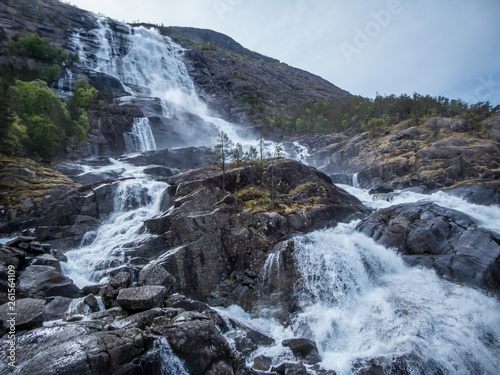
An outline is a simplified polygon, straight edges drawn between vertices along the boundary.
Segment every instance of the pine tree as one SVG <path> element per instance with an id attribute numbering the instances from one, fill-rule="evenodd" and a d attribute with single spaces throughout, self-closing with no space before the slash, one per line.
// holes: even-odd
<path id="1" fill-rule="evenodd" d="M 211 164 L 217 166 L 222 172 L 222 188 L 224 191 L 226 187 L 225 180 L 225 175 L 226 171 L 227 163 L 232 154 L 232 150 L 233 142 L 229 138 L 225 132 L 221 131 L 218 136 L 217 143 L 213 149 L 209 147 L 206 151 L 206 154 Z"/>

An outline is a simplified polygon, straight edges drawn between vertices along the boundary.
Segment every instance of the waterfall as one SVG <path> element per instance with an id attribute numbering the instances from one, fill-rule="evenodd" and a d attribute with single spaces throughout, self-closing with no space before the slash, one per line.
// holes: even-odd
<path id="1" fill-rule="evenodd" d="M 153 350 L 157 350 L 159 354 L 160 358 L 161 370 L 160 375 L 188 375 L 188 372 L 186 371 L 182 362 L 173 352 L 166 338 L 162 337 L 153 343 Z"/>
<path id="2" fill-rule="evenodd" d="M 339 374 L 354 374 L 374 361 L 383 368 L 384 373 L 396 373 L 390 368 L 396 364 L 410 374 L 497 374 L 500 367 L 500 302 L 475 289 L 461 286 L 439 278 L 433 270 L 406 266 L 399 254 L 378 244 L 363 234 L 355 231 L 356 221 L 346 224 L 339 224 L 336 228 L 318 231 L 296 237 L 293 256 L 300 279 L 296 293 L 301 310 L 292 316 L 290 323 L 286 328 L 265 314 L 254 317 L 234 306 L 222 311 L 233 318 L 240 319 L 275 338 L 277 344 L 272 347 L 258 348 L 247 361 L 250 366 L 255 357 L 262 355 L 271 356 L 275 364 L 293 359 L 280 344 L 282 340 L 292 337 L 308 337 L 316 342 L 322 358 L 321 367 Z M 369 206 L 378 209 L 401 203 L 416 202 L 423 199 L 467 213 L 477 221 L 478 226 L 500 233 L 500 207 L 477 205 L 441 192 L 425 195 L 412 192 L 394 192 L 388 200 L 380 199 L 359 188 L 342 185 Z M 271 253 L 261 273 L 270 279 L 263 287 L 269 284 L 279 273 L 278 253 Z"/>
<path id="3" fill-rule="evenodd" d="M 258 145 L 257 137 L 248 137 L 248 130 L 224 120 L 210 110 L 200 98 L 183 59 L 185 50 L 168 37 L 162 35 L 156 30 L 119 24 L 101 17 L 97 22 L 98 28 L 87 32 L 80 30 L 73 35 L 72 40 L 75 51 L 80 55 L 80 65 L 114 77 L 120 81 L 126 91 L 130 93 L 131 98 L 157 98 L 161 106 L 161 116 L 165 119 L 176 117 L 182 118 L 182 114 L 189 114 L 183 129 L 175 129 L 192 146 L 212 146 L 217 139 L 212 130 L 224 131 L 234 143 L 240 143 L 245 149 Z M 193 115 L 205 121 L 206 131 L 191 127 L 189 116 Z M 275 142 L 265 141 L 266 152 L 273 154 Z M 127 144 L 136 143 L 129 138 L 136 138 L 130 135 L 125 135 Z M 301 147 L 300 157 L 305 157 L 305 147 Z M 121 98 L 124 102 L 131 99 Z M 135 151 L 140 151 L 135 145 Z"/>
<path id="4" fill-rule="evenodd" d="M 272 287 L 273 280 L 279 280 L 284 273 L 284 266 L 282 263 L 282 255 L 280 251 L 276 251 L 270 254 L 269 254 L 263 267 L 261 274 L 261 292 L 266 294 L 270 292 Z"/>
<path id="5" fill-rule="evenodd" d="M 500 365 L 500 302 L 477 290 L 460 286 L 441 279 L 431 270 L 406 266 L 400 256 L 392 250 L 377 244 L 371 239 L 354 230 L 357 222 L 340 224 L 334 229 L 321 230 L 295 238 L 295 261 L 301 280 L 297 295 L 301 310 L 293 315 L 289 326 L 284 327 L 274 320 L 261 317 L 252 317 L 235 305 L 220 312 L 265 332 L 276 339 L 276 346 L 258 348 L 247 362 L 250 366 L 255 357 L 262 355 L 271 356 L 276 364 L 293 359 L 288 351 L 281 346 L 281 340 L 292 337 L 305 337 L 316 341 L 322 360 L 320 367 L 340 374 L 351 374 L 375 361 L 384 369 L 384 373 L 391 373 L 391 367 L 397 362 L 409 374 L 496 374 Z"/>
<path id="6" fill-rule="evenodd" d="M 361 187 L 359 186 L 358 177 L 358 173 L 352 175 L 352 186 L 357 188 Z"/>
<path id="7" fill-rule="evenodd" d="M 368 361 L 375 359 L 383 366 L 391 366 L 396 360 L 406 364 L 407 373 L 482 374 L 496 374 L 500 366 L 500 303 L 473 289 L 459 286 L 440 279 L 430 270 L 407 267 L 393 249 L 387 249 L 354 230 L 354 223 L 340 224 L 335 229 L 321 230 L 295 238 L 295 265 L 302 279 L 296 296 L 301 309 L 292 316 L 286 329 L 273 319 L 251 317 L 237 307 L 230 307 L 224 312 L 234 315 L 274 337 L 277 345 L 257 349 L 250 359 L 262 354 L 272 356 L 275 363 L 293 359 L 289 350 L 281 346 L 281 339 L 300 336 L 316 341 L 323 360 L 320 365 L 339 374 L 349 374 L 366 366 Z M 182 58 L 184 50 L 169 38 L 162 36 L 155 30 L 119 25 L 118 30 L 110 27 L 110 21 L 100 18 L 97 29 L 89 32 L 97 46 L 97 53 L 77 32 L 72 39 L 81 64 L 119 79 L 133 100 L 142 97 L 160 99 L 163 117 L 171 117 L 182 111 L 195 115 L 227 133 L 231 139 L 247 147 L 257 142 L 240 137 L 237 126 L 215 116 L 199 98 Z M 105 280 L 110 270 L 126 263 L 126 249 L 149 239 L 142 222 L 160 213 L 161 196 L 168 185 L 147 178 L 141 169 L 126 165 L 120 165 L 121 176 L 134 178 L 117 181 L 113 214 L 94 232 L 87 235 L 81 247 L 67 253 L 68 263 L 63 265 L 64 271 L 80 287 Z M 483 227 L 500 231 L 500 208 L 477 206 L 441 193 L 426 196 L 416 193 L 396 192 L 383 201 L 359 189 L 358 174 L 354 174 L 351 186 L 342 186 L 371 207 L 376 209 L 399 203 L 428 199 L 446 207 L 458 209 L 472 216 Z M 131 133 L 124 135 L 128 152 L 156 149 L 149 119 L 135 118 Z M 162 352 L 163 374 L 186 373 L 165 342 L 159 341 L 158 348 Z M 277 252 L 269 255 L 263 270 L 267 278 L 264 285 L 270 288 L 271 282 L 283 274 L 281 254 Z M 202 136 L 199 130 L 194 135 L 200 144 L 211 145 L 212 140 Z M 307 149 L 300 149 L 297 158 L 307 159 Z M 265 148 L 272 150 L 275 144 L 268 141 Z"/>
<path id="8" fill-rule="evenodd" d="M 405 203 L 415 203 L 421 201 L 426 201 L 431 202 L 443 207 L 457 210 L 466 214 L 474 219 L 480 227 L 499 233 L 500 233 L 500 206 L 496 205 L 485 206 L 471 203 L 459 197 L 450 195 L 444 192 L 437 192 L 430 194 L 422 194 L 410 191 L 396 191 L 387 195 L 370 195 L 367 190 L 360 189 L 352 186 L 339 184 L 339 186 L 358 198 L 367 206 L 375 210 L 389 207 L 393 205 Z"/>
<path id="9" fill-rule="evenodd" d="M 148 118 L 144 117 L 145 118 L 138 118 L 134 119 L 132 128 L 132 132 L 124 133 L 124 139 L 126 147 L 126 152 L 134 152 L 136 151 L 141 152 L 153 150 L 156 150 L 156 145 Z"/>
<path id="10" fill-rule="evenodd" d="M 129 165 L 123 176 L 134 176 L 134 178 L 119 181 L 116 190 L 114 204 L 114 211 L 94 233 L 87 233 L 81 247 L 66 253 L 68 261 L 63 267 L 63 271 L 80 287 L 104 281 L 110 270 L 126 264 L 126 250 L 133 246 L 137 246 L 148 239 L 149 235 L 144 229 L 143 222 L 159 213 L 163 194 L 168 185 L 165 183 L 149 179 L 142 173 L 140 168 L 135 168 Z"/>
<path id="11" fill-rule="evenodd" d="M 478 291 L 453 284 L 439 279 L 433 271 L 406 267 L 398 255 L 354 230 L 354 223 L 331 230 L 319 231 L 296 239 L 297 250 L 295 254 L 298 269 L 301 274 L 303 282 L 300 292 L 302 311 L 294 320 L 295 333 L 316 340 L 323 358 L 322 367 L 348 374 L 354 362 L 362 363 L 372 358 L 387 358 L 389 363 L 399 357 L 406 361 L 411 373 L 435 373 L 440 370 L 447 374 L 494 374 L 500 365 L 500 304 L 495 299 L 489 298 Z M 410 362 L 413 357 L 418 358 L 419 366 L 423 366 L 423 371 Z"/>

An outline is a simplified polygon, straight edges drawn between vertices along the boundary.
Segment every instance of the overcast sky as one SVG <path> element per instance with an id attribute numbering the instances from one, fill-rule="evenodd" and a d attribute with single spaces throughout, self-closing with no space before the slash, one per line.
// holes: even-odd
<path id="1" fill-rule="evenodd" d="M 73 5 L 123 21 L 132 22 L 137 20 L 169 26 L 187 26 L 210 29 L 224 33 L 251 50 L 276 58 L 288 64 L 311 72 L 354 94 L 370 97 L 380 94 L 418 93 L 459 98 L 469 102 L 487 101 L 500 105 L 500 0 L 263 0 L 69 0 Z"/>

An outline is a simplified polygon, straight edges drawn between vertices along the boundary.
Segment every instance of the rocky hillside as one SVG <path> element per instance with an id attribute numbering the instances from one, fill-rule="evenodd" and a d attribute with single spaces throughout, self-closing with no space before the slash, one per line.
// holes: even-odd
<path id="1" fill-rule="evenodd" d="M 416 126 L 412 120 L 408 120 L 382 130 L 366 132 L 354 136 L 344 133 L 303 139 L 302 141 L 310 146 L 312 157 L 324 172 L 329 174 L 348 173 L 358 173 L 358 182 L 362 187 L 373 188 L 385 183 L 394 189 L 418 187 L 426 191 L 446 188 L 451 189 L 469 185 L 486 184 L 496 190 L 496 197 L 490 203 L 498 203 L 498 183 L 494 182 L 500 177 L 500 145 L 498 135 L 500 124 L 500 116 L 496 115 L 480 123 L 477 130 L 473 130 L 468 122 L 460 118 L 449 118 L 437 117 L 423 120 Z"/>

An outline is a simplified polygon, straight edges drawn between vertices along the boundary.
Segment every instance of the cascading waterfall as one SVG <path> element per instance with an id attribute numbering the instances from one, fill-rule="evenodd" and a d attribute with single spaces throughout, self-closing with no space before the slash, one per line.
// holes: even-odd
<path id="1" fill-rule="evenodd" d="M 237 307 L 231 307 L 221 312 L 241 320 L 276 338 L 277 346 L 256 349 L 249 361 L 262 354 L 273 357 L 274 364 L 292 360 L 288 351 L 281 346 L 281 340 L 292 337 L 308 337 L 316 342 L 322 358 L 321 367 L 342 374 L 352 374 L 368 365 L 374 359 L 389 374 L 395 363 L 410 374 L 497 374 L 500 367 L 500 303 L 477 290 L 460 286 L 441 279 L 431 270 L 407 267 L 398 254 L 377 244 L 373 240 L 354 230 L 356 223 L 340 224 L 334 229 L 321 230 L 295 238 L 296 249 L 294 253 L 297 269 L 301 276 L 300 288 L 297 292 L 301 311 L 293 316 L 290 327 L 285 328 L 272 319 L 253 318 Z M 269 260 L 270 264 L 274 264 L 275 254 Z"/>
<path id="2" fill-rule="evenodd" d="M 153 350 L 157 350 L 159 353 L 161 363 L 161 375 L 188 375 L 188 372 L 186 371 L 182 362 L 173 352 L 167 340 L 163 337 L 162 337 L 156 341 L 153 346 Z"/>
<path id="3" fill-rule="evenodd" d="M 486 229 L 500 233 L 500 207 L 496 205 L 485 206 L 471 203 L 459 197 L 450 195 L 444 192 L 437 192 L 430 194 L 424 194 L 408 191 L 395 191 L 394 193 L 378 195 L 371 195 L 365 190 L 347 185 L 338 185 L 362 201 L 367 206 L 375 210 L 389 207 L 397 204 L 408 203 L 414 203 L 420 201 L 426 201 L 431 202 L 443 207 L 458 210 L 470 216 L 476 221 L 478 225 Z"/>
<path id="4" fill-rule="evenodd" d="M 98 48 L 95 53 L 95 47 L 84 41 L 80 33 L 76 33 L 72 39 L 76 51 L 80 57 L 80 63 L 97 71 L 117 78 L 132 97 L 138 97 L 159 98 L 162 107 L 163 117 L 171 117 L 178 112 L 194 114 L 209 124 L 213 124 L 219 131 L 224 131 L 233 142 L 242 144 L 245 149 L 257 145 L 256 140 L 241 136 L 241 129 L 235 124 L 230 123 L 214 115 L 200 98 L 197 93 L 193 82 L 182 59 L 185 50 L 168 37 L 160 35 L 156 29 L 147 29 L 143 27 L 132 27 L 119 24 L 122 30 L 118 32 L 112 29 L 109 20 L 101 18 L 97 21 L 99 28 L 89 32 Z M 192 137 L 192 145 L 212 145 L 216 139 L 204 136 L 198 130 L 190 134 L 190 130 L 186 127 L 182 132 Z M 265 147 L 267 152 L 272 152 L 275 143 L 266 141 Z"/>
<path id="5" fill-rule="evenodd" d="M 76 285 L 81 287 L 102 281 L 111 269 L 118 267 L 126 263 L 125 252 L 131 245 L 138 245 L 150 236 L 144 230 L 143 222 L 147 219 L 152 217 L 160 212 L 160 205 L 163 194 L 168 185 L 162 182 L 151 180 L 147 178 L 130 165 L 128 172 L 135 171 L 136 178 L 119 181 L 115 194 L 114 211 L 108 219 L 100 226 L 96 232 L 87 234 L 81 247 L 67 253 L 68 262 L 63 265 L 65 274 L 72 278 Z"/>
<path id="6" fill-rule="evenodd" d="M 280 251 L 276 251 L 276 252 L 269 254 L 263 267 L 262 272 L 262 288 L 261 292 L 267 294 L 271 289 L 271 284 L 273 279 L 279 279 L 283 275 L 284 271 L 284 266 L 281 259 L 282 256 Z"/>
<path id="7" fill-rule="evenodd" d="M 148 118 L 144 117 L 145 118 L 135 118 L 132 128 L 132 132 L 124 134 L 124 138 L 127 152 L 143 152 L 152 150 L 156 150 L 156 144 L 151 128 Z"/>
<path id="8" fill-rule="evenodd" d="M 355 222 L 332 230 L 319 231 L 296 239 L 297 250 L 295 256 L 303 282 L 300 292 L 302 311 L 294 320 L 296 334 L 308 336 L 317 342 L 323 358 L 323 367 L 348 374 L 353 364 L 374 358 L 387 358 L 390 366 L 395 358 L 403 358 L 410 373 L 436 373 L 440 370 L 447 374 L 494 374 L 500 367 L 500 303 L 478 291 L 453 284 L 438 278 L 433 271 L 407 267 L 396 253 L 381 246 L 362 234 L 354 232 Z M 413 357 L 418 358 L 417 364 L 411 362 Z"/>
<path id="9" fill-rule="evenodd" d="M 352 183 L 353 187 L 357 188 L 361 187 L 359 186 L 358 177 L 358 173 L 354 173 L 356 174 L 353 174 L 352 179 Z"/>

